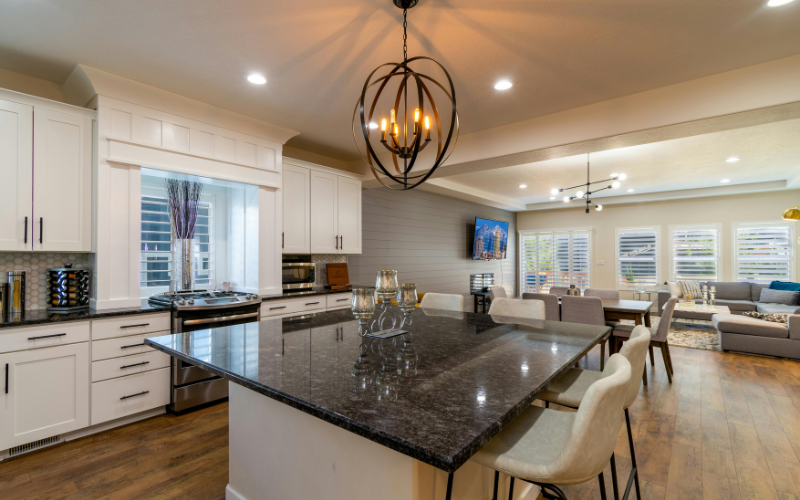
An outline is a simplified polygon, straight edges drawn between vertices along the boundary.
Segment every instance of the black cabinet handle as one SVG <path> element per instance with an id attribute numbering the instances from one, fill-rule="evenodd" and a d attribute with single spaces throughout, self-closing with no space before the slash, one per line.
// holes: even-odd
<path id="1" fill-rule="evenodd" d="M 285 234 L 286 233 L 282 232 L 282 248 L 285 248 Z"/>
<path id="2" fill-rule="evenodd" d="M 145 365 L 150 363 L 149 361 L 146 361 L 142 362 L 128 365 L 124 365 L 120 367 L 120 369 L 124 369 L 132 367 L 140 366 Z"/>
<path id="3" fill-rule="evenodd" d="M 27 244 L 27 240 L 28 222 L 28 218 L 26 215 L 24 223 L 24 243 Z"/>
<path id="4" fill-rule="evenodd" d="M 269 310 L 273 310 L 284 309 L 287 307 L 285 306 L 276 306 L 278 307 L 273 307 L 269 308 Z"/>
<path id="5" fill-rule="evenodd" d="M 307 303 L 305 304 L 306 306 L 311 305 L 315 305 L 321 303 L 319 302 L 314 302 L 310 303 Z"/>
<path id="6" fill-rule="evenodd" d="M 351 299 L 349 298 L 344 298 L 340 299 L 337 299 L 336 302 L 347 301 Z"/>
<path id="7" fill-rule="evenodd" d="M 144 395 L 149 393 L 151 391 L 144 391 L 139 393 L 131 395 L 121 397 L 120 400 L 123 400 L 135 397 Z"/>
<path id="8" fill-rule="evenodd" d="M 344 250 L 343 243 L 343 237 L 344 236 L 340 235 L 340 249 Z"/>
<path id="9" fill-rule="evenodd" d="M 335 236 L 336 246 L 337 251 L 339 248 L 339 241 L 338 236 L 339 235 Z"/>
<path id="10" fill-rule="evenodd" d="M 139 344 L 127 345 L 121 346 L 121 349 L 132 348 L 134 347 L 145 346 L 144 342 Z"/>
<path id="11" fill-rule="evenodd" d="M 146 324 L 142 324 L 128 325 L 120 326 L 121 329 L 131 328 L 140 327 L 149 326 L 149 323 L 144 323 Z"/>
<path id="12" fill-rule="evenodd" d="M 7 362 L 5 365 L 5 394 L 9 394 L 9 365 Z"/>
<path id="13" fill-rule="evenodd" d="M 39 240 L 40 244 L 43 244 L 43 217 L 40 217 L 40 236 Z"/>
<path id="14" fill-rule="evenodd" d="M 48 335 L 43 336 L 29 337 L 28 339 L 29 341 L 34 340 L 44 339 L 51 338 L 66 336 L 68 334 L 66 333 L 62 333 L 58 334 Z"/>

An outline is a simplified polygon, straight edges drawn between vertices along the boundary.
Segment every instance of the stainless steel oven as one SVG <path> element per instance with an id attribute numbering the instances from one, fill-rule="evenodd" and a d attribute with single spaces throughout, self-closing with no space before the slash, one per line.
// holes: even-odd
<path id="1" fill-rule="evenodd" d="M 282 267 L 282 278 L 283 288 L 285 292 L 297 292 L 313 288 L 316 277 L 316 267 L 314 263 L 306 262 L 283 262 Z"/>

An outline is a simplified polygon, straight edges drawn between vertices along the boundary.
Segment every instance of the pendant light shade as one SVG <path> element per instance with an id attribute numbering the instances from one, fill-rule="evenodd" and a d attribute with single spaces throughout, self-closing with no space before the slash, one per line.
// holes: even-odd
<path id="1" fill-rule="evenodd" d="M 800 207 L 796 206 L 783 212 L 783 220 L 790 221 L 796 221 L 800 220 Z"/>

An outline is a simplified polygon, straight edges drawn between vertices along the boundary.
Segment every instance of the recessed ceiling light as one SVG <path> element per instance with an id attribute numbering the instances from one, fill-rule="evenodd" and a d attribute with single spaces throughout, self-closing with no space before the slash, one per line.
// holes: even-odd
<path id="1" fill-rule="evenodd" d="M 730 179 L 723 179 L 719 182 L 724 183 L 729 183 L 730 181 Z"/>
<path id="2" fill-rule="evenodd" d="M 740 161 L 740 158 L 734 156 L 727 158 L 726 162 L 730 163 L 734 163 Z"/>
<path id="3" fill-rule="evenodd" d="M 795 0 L 768 0 L 770 1 L 766 4 L 770 7 L 774 7 L 784 5 L 790 3 Z"/>
<path id="4" fill-rule="evenodd" d="M 263 76 L 259 74 L 252 74 L 247 77 L 248 81 L 252 83 L 261 85 L 266 83 L 267 79 Z"/>
<path id="5" fill-rule="evenodd" d="M 635 192 L 635 190 L 633 189 L 628 189 L 627 192 L 630 193 Z"/>
<path id="6" fill-rule="evenodd" d="M 556 200 L 556 197 L 551 197 L 548 199 L 552 200 Z"/>
<path id="7" fill-rule="evenodd" d="M 378 124 L 375 122 L 370 122 L 369 127 L 371 129 L 376 129 L 378 128 Z"/>
<path id="8" fill-rule="evenodd" d="M 510 89 L 513 85 L 510 81 L 504 80 L 502 80 L 497 82 L 493 87 L 497 90 L 505 90 Z"/>
<path id="9" fill-rule="evenodd" d="M 520 183 L 519 188 L 527 188 L 527 185 L 525 184 L 521 184 Z"/>

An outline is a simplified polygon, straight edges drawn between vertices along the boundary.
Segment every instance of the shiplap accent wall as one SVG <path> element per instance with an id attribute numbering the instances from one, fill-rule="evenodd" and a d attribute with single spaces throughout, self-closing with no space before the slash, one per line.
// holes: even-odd
<path id="1" fill-rule="evenodd" d="M 350 282 L 354 284 L 374 284 L 377 269 L 397 269 L 400 283 L 416 282 L 419 292 L 457 293 L 465 295 L 465 309 L 472 310 L 472 298 L 469 294 L 469 276 L 474 273 L 495 272 L 496 283 L 500 284 L 501 262 L 505 287 L 516 294 L 518 290 L 516 269 L 517 251 L 515 213 L 419 190 L 401 192 L 381 188 L 362 191 L 363 229 L 363 254 L 348 256 Z M 471 256 L 475 217 L 509 222 L 509 237 L 507 259 L 500 261 L 472 261 Z"/>

